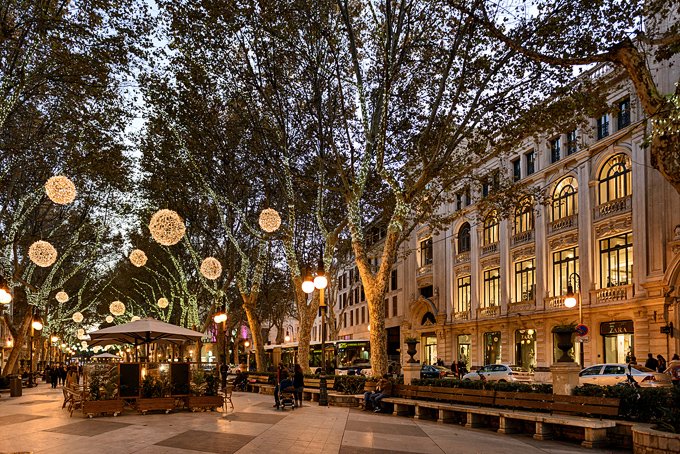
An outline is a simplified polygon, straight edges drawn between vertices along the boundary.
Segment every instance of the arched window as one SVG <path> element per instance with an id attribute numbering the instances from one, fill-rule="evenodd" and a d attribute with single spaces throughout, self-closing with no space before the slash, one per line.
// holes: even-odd
<path id="1" fill-rule="evenodd" d="M 484 246 L 487 246 L 499 242 L 499 225 L 496 211 L 492 211 L 486 218 L 484 222 L 483 233 L 483 242 Z"/>
<path id="2" fill-rule="evenodd" d="M 624 153 L 620 153 L 611 157 L 603 166 L 599 175 L 599 204 L 602 204 L 631 195 L 632 190 L 631 185 L 631 167 L 629 158 Z"/>
<path id="3" fill-rule="evenodd" d="M 515 211 L 514 224 L 514 233 L 517 234 L 530 231 L 534 229 L 534 219 L 533 202 L 531 198 L 525 197 Z"/>
<path id="4" fill-rule="evenodd" d="M 470 224 L 466 222 L 460 228 L 458 232 L 458 254 L 470 251 L 471 247 L 470 230 Z"/>
<path id="5" fill-rule="evenodd" d="M 552 198 L 552 220 L 554 221 L 568 217 L 578 213 L 577 196 L 577 190 L 578 186 L 575 178 L 571 177 L 563 178 L 556 186 Z"/>

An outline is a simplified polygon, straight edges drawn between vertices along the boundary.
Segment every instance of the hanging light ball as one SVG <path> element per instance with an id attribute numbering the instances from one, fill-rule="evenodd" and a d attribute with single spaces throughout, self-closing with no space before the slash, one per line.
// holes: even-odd
<path id="1" fill-rule="evenodd" d="M 133 316 L 130 321 L 132 322 L 139 321 L 141 318 L 138 316 Z"/>
<path id="2" fill-rule="evenodd" d="M 45 184 L 45 190 L 47 195 L 54 203 L 62 205 L 70 204 L 75 199 L 76 193 L 75 186 L 71 180 L 64 176 L 60 175 L 51 177 Z"/>
<path id="3" fill-rule="evenodd" d="M 81 323 L 83 321 L 84 317 L 82 313 L 80 312 L 75 312 L 72 317 L 72 320 L 77 323 Z"/>
<path id="4" fill-rule="evenodd" d="M 55 299 L 60 303 L 66 303 L 68 300 L 69 302 L 69 295 L 64 291 L 60 291 L 55 295 Z"/>
<path id="5" fill-rule="evenodd" d="M 263 210 L 260 214 L 259 219 L 259 225 L 265 232 L 270 233 L 274 232 L 280 228 L 281 222 L 281 218 L 278 212 L 272 208 L 268 208 Z"/>
<path id="6" fill-rule="evenodd" d="M 33 243 L 29 248 L 28 254 L 32 262 L 41 267 L 49 267 L 57 260 L 57 250 L 47 241 L 40 240 Z"/>
<path id="7" fill-rule="evenodd" d="M 81 347 L 84 349 L 86 349 L 88 347 L 88 343 L 87 342 L 83 340 L 81 343 Z"/>
<path id="8" fill-rule="evenodd" d="M 221 263 L 215 257 L 209 257 L 204 259 L 201 265 L 200 270 L 201 274 L 208 279 L 213 280 L 217 279 L 221 275 L 222 271 Z"/>
<path id="9" fill-rule="evenodd" d="M 147 258 L 146 254 L 142 250 L 138 249 L 135 249 L 130 253 L 129 258 L 132 264 L 137 267 L 141 267 L 145 265 L 146 264 L 148 259 Z"/>
<path id="10" fill-rule="evenodd" d="M 112 315 L 116 316 L 120 316 L 124 314 L 125 312 L 125 304 L 120 301 L 115 301 L 110 304 L 109 308 Z"/>
<path id="11" fill-rule="evenodd" d="M 163 309 L 168 307 L 169 303 L 168 299 L 164 298 L 166 297 L 162 297 L 158 299 L 157 303 L 158 307 Z"/>
<path id="12" fill-rule="evenodd" d="M 105 320 L 107 323 L 111 323 L 115 320 L 114 319 L 112 315 L 108 315 L 105 319 Z"/>
<path id="13" fill-rule="evenodd" d="M 163 209 L 156 212 L 152 217 L 149 226 L 151 234 L 155 241 L 156 241 L 162 245 L 169 246 L 176 244 L 181 240 L 185 233 L 185 225 L 183 220 L 175 211 L 167 209 Z"/>
<path id="14" fill-rule="evenodd" d="M 85 336 L 85 330 L 81 328 L 77 330 L 77 337 L 80 339 Z"/>

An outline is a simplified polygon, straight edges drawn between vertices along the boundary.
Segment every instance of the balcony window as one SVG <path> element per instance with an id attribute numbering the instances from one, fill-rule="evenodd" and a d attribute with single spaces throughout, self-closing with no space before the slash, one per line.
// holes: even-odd
<path id="1" fill-rule="evenodd" d="M 535 272 L 535 259 L 531 259 L 515 262 L 515 302 L 528 301 L 534 300 Z"/>
<path id="2" fill-rule="evenodd" d="M 623 285 L 629 285 L 632 281 L 632 268 L 633 264 L 632 243 L 632 233 L 625 233 L 601 240 L 600 241 L 600 284 L 601 288 Z"/>
<path id="3" fill-rule="evenodd" d="M 617 126 L 619 130 L 624 128 L 630 125 L 631 119 L 630 102 L 630 98 L 625 98 L 627 99 L 622 100 L 618 105 Z"/>
<path id="4" fill-rule="evenodd" d="M 471 278 L 468 274 L 468 276 L 464 276 L 457 279 L 457 291 L 456 308 L 456 312 L 464 312 L 469 311 L 470 307 L 471 297 Z"/>
<path id="5" fill-rule="evenodd" d="M 632 194 L 631 181 L 631 168 L 630 161 L 627 155 L 620 153 L 613 156 L 605 163 L 600 172 L 599 177 L 599 204 L 603 204 Z"/>
<path id="6" fill-rule="evenodd" d="M 499 224 L 497 216 L 495 211 L 492 211 L 486 218 L 484 222 L 483 231 L 483 245 L 486 246 L 499 242 Z"/>
<path id="7" fill-rule="evenodd" d="M 484 271 L 483 275 L 484 295 L 484 307 L 490 307 L 499 306 L 501 297 L 500 284 L 500 268 L 496 268 Z"/>
<path id="8" fill-rule="evenodd" d="M 432 264 L 433 257 L 432 242 L 432 237 L 421 241 L 420 244 L 420 266 L 424 266 L 427 265 Z"/>
<path id="9" fill-rule="evenodd" d="M 605 114 L 597 119 L 597 139 L 600 140 L 608 136 L 609 134 L 609 123 L 608 114 Z"/>
<path id="10" fill-rule="evenodd" d="M 398 286 L 398 272 L 396 269 L 391 271 L 391 283 L 390 287 L 391 291 L 397 290 Z"/>
<path id="11" fill-rule="evenodd" d="M 517 160 L 512 161 L 513 175 L 513 182 L 517 182 L 517 181 L 521 180 L 521 163 L 520 159 L 515 159 Z"/>
<path id="12" fill-rule="evenodd" d="M 525 154 L 526 174 L 529 175 L 533 174 L 535 171 L 535 151 L 532 151 Z"/>
<path id="13" fill-rule="evenodd" d="M 561 141 L 560 137 L 558 137 L 550 141 L 551 163 L 554 163 L 560 160 L 561 156 Z"/>
<path id="14" fill-rule="evenodd" d="M 460 227 L 458 234 L 458 254 L 465 252 L 469 252 L 471 248 L 470 228 L 470 224 L 466 222 Z"/>
<path id="15" fill-rule="evenodd" d="M 525 198 L 515 212 L 514 221 L 514 233 L 516 234 L 530 231 L 534 229 L 534 216 L 533 203 L 530 198 Z"/>
<path id="16" fill-rule="evenodd" d="M 561 180 L 556 186 L 553 192 L 552 203 L 552 220 L 554 221 L 571 216 L 577 213 L 577 181 L 572 177 L 568 177 Z"/>
<path id="17" fill-rule="evenodd" d="M 566 133 L 567 139 L 567 144 L 566 151 L 567 155 L 570 155 L 577 152 L 578 148 L 577 141 L 577 130 L 575 129 L 570 131 Z"/>
<path id="18" fill-rule="evenodd" d="M 553 296 L 557 296 L 566 295 L 567 291 L 567 286 L 570 285 L 569 277 L 574 273 L 579 273 L 578 251 L 578 247 L 575 247 L 559 251 L 553 253 Z"/>
<path id="19" fill-rule="evenodd" d="M 456 193 L 456 211 L 458 211 L 462 210 L 463 206 L 463 195 L 462 193 L 458 193 L 457 195 Z"/>

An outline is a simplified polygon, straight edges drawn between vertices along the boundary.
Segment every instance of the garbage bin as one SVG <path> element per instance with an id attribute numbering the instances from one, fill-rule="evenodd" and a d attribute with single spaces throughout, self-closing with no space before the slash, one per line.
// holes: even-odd
<path id="1" fill-rule="evenodd" d="M 21 397 L 22 395 L 22 381 L 20 376 L 16 375 L 13 375 L 9 377 L 10 383 L 10 397 Z"/>

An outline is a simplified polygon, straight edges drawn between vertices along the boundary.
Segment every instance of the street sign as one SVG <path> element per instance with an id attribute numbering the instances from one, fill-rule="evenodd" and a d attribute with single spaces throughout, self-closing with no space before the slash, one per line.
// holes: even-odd
<path id="1" fill-rule="evenodd" d="M 582 324 L 580 324 L 575 327 L 575 330 L 577 334 L 577 335 L 582 337 L 588 335 L 589 331 L 589 329 L 586 325 Z"/>
<path id="2" fill-rule="evenodd" d="M 576 338 L 577 341 L 583 343 L 589 343 L 590 341 L 590 336 L 588 335 L 584 335 Z"/>

